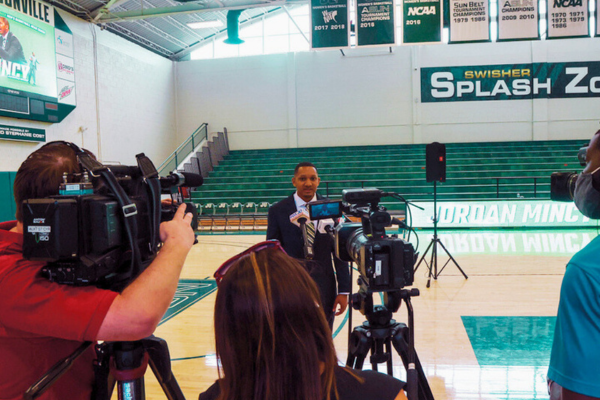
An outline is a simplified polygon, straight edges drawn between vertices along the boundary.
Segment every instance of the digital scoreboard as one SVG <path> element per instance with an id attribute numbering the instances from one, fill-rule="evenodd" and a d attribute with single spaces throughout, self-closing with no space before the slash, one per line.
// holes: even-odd
<path id="1" fill-rule="evenodd" d="M 0 116 L 11 117 L 55 123 L 61 121 L 76 107 L 75 90 L 74 48 L 72 33 L 53 6 L 36 0 L 0 0 Z"/>

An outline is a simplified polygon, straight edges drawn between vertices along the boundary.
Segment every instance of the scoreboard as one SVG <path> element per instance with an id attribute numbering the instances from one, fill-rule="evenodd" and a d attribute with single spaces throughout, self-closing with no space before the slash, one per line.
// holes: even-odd
<path id="1" fill-rule="evenodd" d="M 0 115 L 10 117 L 54 123 L 62 121 L 76 107 L 75 90 L 74 46 L 72 33 L 64 21 L 52 6 L 37 0 L 0 0 Z"/>

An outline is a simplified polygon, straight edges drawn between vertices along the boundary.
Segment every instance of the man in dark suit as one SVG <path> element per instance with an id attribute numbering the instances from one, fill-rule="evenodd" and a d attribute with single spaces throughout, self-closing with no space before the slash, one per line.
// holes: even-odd
<path id="1" fill-rule="evenodd" d="M 296 189 L 295 193 L 273 205 L 269 210 L 268 217 L 267 239 L 275 239 L 279 240 L 287 253 L 291 256 L 305 262 L 320 291 L 325 312 L 331 327 L 335 315 L 340 315 L 346 310 L 351 286 L 348 264 L 337 259 L 334 254 L 334 240 L 325 232 L 325 225 L 334 223 L 331 221 L 312 221 L 315 228 L 315 235 L 313 248 L 314 254 L 312 260 L 305 260 L 304 251 L 304 240 L 298 219 L 302 217 L 302 211 L 307 218 L 306 203 L 323 198 L 315 193 L 320 182 L 316 168 L 312 163 L 304 162 L 296 166 L 292 182 Z"/>
<path id="2" fill-rule="evenodd" d="M 24 64 L 26 61 L 21 43 L 19 41 L 15 35 L 11 32 L 8 20 L 4 17 L 0 17 L 0 58 L 9 61 Z"/>

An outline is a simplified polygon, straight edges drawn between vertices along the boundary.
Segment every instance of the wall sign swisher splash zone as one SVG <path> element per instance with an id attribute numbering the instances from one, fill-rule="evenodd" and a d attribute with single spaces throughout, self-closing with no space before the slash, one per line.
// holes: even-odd
<path id="1" fill-rule="evenodd" d="M 421 103 L 431 102 L 475 101 L 494 100 L 516 100 L 546 98 L 567 98 L 600 97 L 600 62 L 568 62 L 566 63 L 545 63 L 475 66 L 421 68 Z"/>

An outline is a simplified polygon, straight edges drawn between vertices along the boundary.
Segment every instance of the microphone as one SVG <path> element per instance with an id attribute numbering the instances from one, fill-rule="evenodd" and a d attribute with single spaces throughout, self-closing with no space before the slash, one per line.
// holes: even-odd
<path id="1" fill-rule="evenodd" d="M 314 255 L 313 246 L 309 243 L 306 226 L 307 218 L 303 217 L 302 217 L 297 220 L 300 224 L 300 226 L 302 233 L 304 243 L 303 247 L 304 251 L 304 255 L 305 259 L 310 260 L 314 259 Z"/>
<path id="2" fill-rule="evenodd" d="M 162 188 L 168 188 L 176 186 L 193 187 L 197 187 L 203 185 L 203 178 L 201 175 L 192 173 L 184 172 L 171 172 L 168 176 L 160 178 L 160 183 Z"/>

